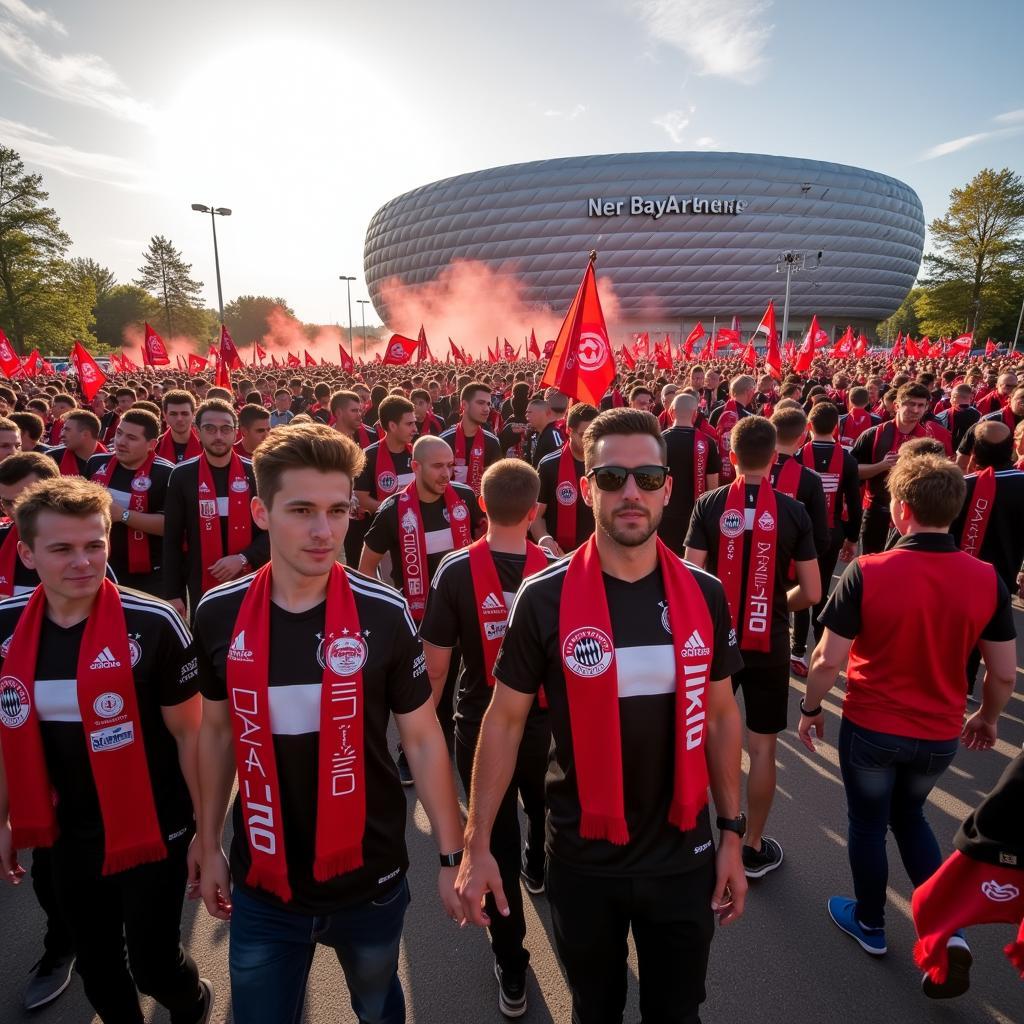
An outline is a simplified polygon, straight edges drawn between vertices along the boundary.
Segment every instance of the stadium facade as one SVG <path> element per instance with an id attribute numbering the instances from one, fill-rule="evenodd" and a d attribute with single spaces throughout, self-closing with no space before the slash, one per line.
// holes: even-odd
<path id="1" fill-rule="evenodd" d="M 830 162 L 766 155 L 708 152 L 654 152 L 561 158 L 486 169 L 427 184 L 390 200 L 373 215 L 364 242 L 364 273 L 375 307 L 386 324 L 389 316 L 380 288 L 391 277 L 413 286 L 432 281 L 454 260 L 481 261 L 500 273 L 516 274 L 524 286 L 526 299 L 561 314 L 571 301 L 590 249 L 599 250 L 598 273 L 612 278 L 625 328 L 688 331 L 695 321 L 724 323 L 739 315 L 744 328 L 754 327 L 770 298 L 776 301 L 780 331 L 786 274 L 777 270 L 781 252 L 805 252 L 817 268 L 792 275 L 790 334 L 800 331 L 816 312 L 824 328 L 850 324 L 868 331 L 897 309 L 914 283 L 921 261 L 926 226 L 920 199 L 908 184 L 874 171 Z"/>

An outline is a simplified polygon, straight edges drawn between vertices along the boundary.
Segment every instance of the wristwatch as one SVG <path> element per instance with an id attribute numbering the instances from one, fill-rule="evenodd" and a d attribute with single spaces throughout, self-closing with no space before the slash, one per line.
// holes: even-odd
<path id="1" fill-rule="evenodd" d="M 241 559 L 243 569 L 248 568 L 250 564 L 247 556 L 243 553 L 240 552 L 235 556 Z"/>
<path id="2" fill-rule="evenodd" d="M 716 822 L 716 827 L 721 831 L 733 831 L 741 837 L 745 835 L 747 828 L 747 820 L 745 814 L 741 813 L 736 818 L 728 818 L 717 815 Z"/>
<path id="3" fill-rule="evenodd" d="M 123 524 L 127 524 L 129 518 L 131 513 L 129 508 L 125 508 L 122 513 L 119 521 Z"/>
<path id="4" fill-rule="evenodd" d="M 461 849 L 453 853 L 440 854 L 439 859 L 442 867 L 456 867 L 460 865 L 463 859 L 463 855 L 464 851 Z"/>

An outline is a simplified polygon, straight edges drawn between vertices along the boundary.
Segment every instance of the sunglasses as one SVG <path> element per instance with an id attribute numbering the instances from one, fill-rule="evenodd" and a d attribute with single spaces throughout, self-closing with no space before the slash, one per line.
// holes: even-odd
<path id="1" fill-rule="evenodd" d="M 634 467 L 608 466 L 595 467 L 586 474 L 592 478 L 596 486 L 602 491 L 613 492 L 623 490 L 629 477 L 632 476 L 641 490 L 653 492 L 664 487 L 669 472 L 668 467 L 660 465 L 646 465 Z"/>

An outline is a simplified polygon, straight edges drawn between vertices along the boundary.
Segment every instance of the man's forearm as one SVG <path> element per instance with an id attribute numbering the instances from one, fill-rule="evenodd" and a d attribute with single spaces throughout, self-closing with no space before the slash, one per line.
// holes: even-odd
<path id="1" fill-rule="evenodd" d="M 235 774 L 231 731 L 204 723 L 200 730 L 198 744 L 199 806 L 200 815 L 198 829 L 205 850 L 220 849 L 227 810 Z"/>
<path id="2" fill-rule="evenodd" d="M 377 499 L 370 496 L 368 492 L 356 491 L 355 493 L 358 500 L 360 509 L 367 511 L 372 516 L 377 510 L 381 502 Z"/>
<path id="3" fill-rule="evenodd" d="M 485 713 L 481 726 L 476 753 L 474 758 L 468 821 L 466 832 L 466 846 L 489 850 L 491 829 L 498 810 L 510 783 L 514 771 L 524 723 L 511 721 L 491 714 L 493 706 Z"/>
<path id="4" fill-rule="evenodd" d="M 709 718 L 705 749 L 710 785 L 718 815 L 734 819 L 740 812 L 740 796 L 742 729 L 740 714 L 736 702 L 732 699 L 730 706 Z"/>
<path id="5" fill-rule="evenodd" d="M 787 610 L 793 612 L 806 609 L 816 602 L 811 600 L 802 587 L 798 585 L 787 592 Z"/>
<path id="6" fill-rule="evenodd" d="M 982 701 L 980 712 L 983 719 L 990 723 L 995 723 L 1013 694 L 1015 680 L 1003 680 L 993 675 L 990 671 L 986 671 L 983 681 L 982 690 Z"/>
<path id="7" fill-rule="evenodd" d="M 415 780 L 417 793 L 430 822 L 433 835 L 441 853 L 452 853 L 463 848 L 463 827 L 446 743 L 439 725 L 427 735 L 411 741 L 403 738 L 403 749 Z"/>
<path id="8" fill-rule="evenodd" d="M 890 468 L 890 464 L 884 461 L 872 464 L 860 464 L 858 471 L 861 480 L 870 479 L 875 477 L 885 472 Z"/>
<path id="9" fill-rule="evenodd" d="M 834 685 L 840 668 L 827 663 L 815 653 L 812 657 L 808 672 L 804 702 L 804 706 L 812 710 L 819 707 L 826 695 L 830 692 Z"/>
<path id="10" fill-rule="evenodd" d="M 197 831 L 201 831 L 201 810 L 198 763 L 198 732 L 191 730 L 175 736 L 178 753 L 179 764 L 192 802 Z"/>

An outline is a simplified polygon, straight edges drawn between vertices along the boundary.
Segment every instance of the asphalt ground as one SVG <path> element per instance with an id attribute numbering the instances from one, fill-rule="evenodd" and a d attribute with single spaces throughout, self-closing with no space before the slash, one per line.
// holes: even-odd
<path id="1" fill-rule="evenodd" d="M 835 746 L 841 705 L 835 690 L 827 702 L 826 739 L 817 756 L 809 756 L 792 731 L 780 736 L 778 794 L 767 831 L 783 844 L 786 859 L 779 870 L 752 885 L 743 919 L 717 932 L 711 951 L 703 1023 L 734 1022 L 831 1024 L 837 1022 L 918 1024 L 1024 1024 L 1024 986 L 1000 950 L 1015 932 L 1007 925 L 978 927 L 968 934 L 975 958 L 971 990 L 959 999 L 939 1003 L 924 998 L 911 954 L 914 940 L 909 904 L 912 889 L 890 838 L 890 884 L 887 928 L 888 956 L 872 959 L 830 922 L 824 906 L 829 895 L 853 893 L 845 850 L 846 811 Z M 486 936 L 480 929 L 460 929 L 443 916 L 436 895 L 436 851 L 414 790 L 408 790 L 411 904 L 407 914 L 401 955 L 401 974 L 410 1022 L 425 1024 L 497 1024 L 496 986 Z M 27 879 L 18 889 L 0 885 L 0 1023 L 33 1021 L 43 1024 L 88 1024 L 95 1021 L 77 976 L 58 1001 L 29 1015 L 21 1009 L 22 989 L 41 950 L 43 920 Z M 944 851 L 950 851 L 958 824 L 993 784 L 1024 741 L 1024 685 L 1019 685 L 1000 724 L 1000 738 L 994 750 L 980 754 L 963 748 L 930 797 L 927 813 Z M 526 1023 L 569 1022 L 570 1000 L 553 949 L 546 899 L 524 893 L 531 960 Z M 210 918 L 198 904 L 186 904 L 182 922 L 183 942 L 217 990 L 214 1022 L 232 1021 L 227 971 L 228 927 Z M 305 1020 L 313 1024 L 356 1021 L 334 952 L 321 947 L 316 953 L 308 989 Z M 639 1022 L 636 960 L 631 946 L 626 1023 Z M 1017 604 L 1018 666 L 1024 665 L 1024 611 Z M 144 999 L 145 1022 L 168 1022 L 167 1012 Z M 790 722 L 795 726 L 802 684 L 791 679 Z"/>

